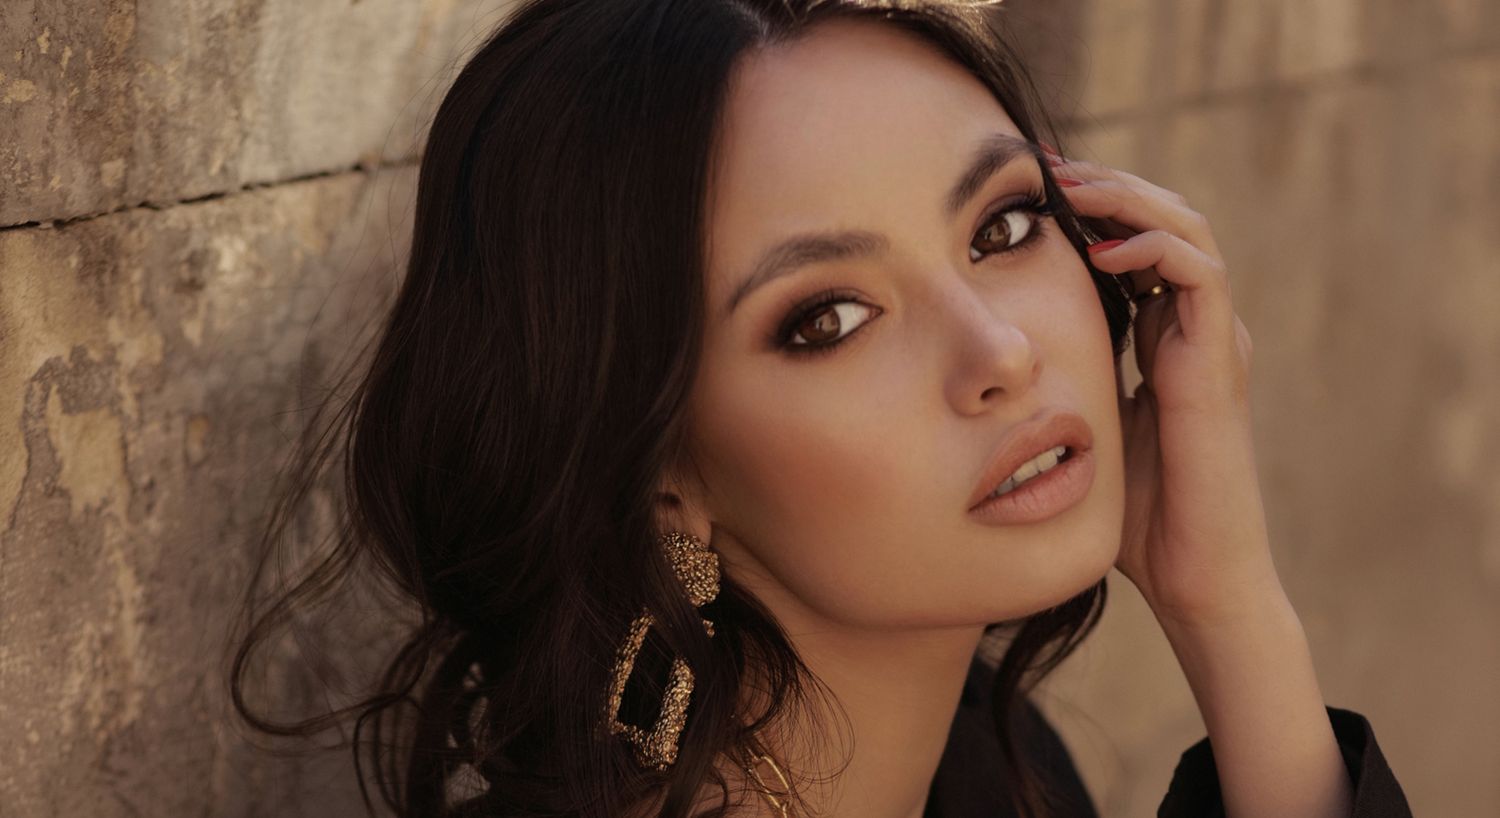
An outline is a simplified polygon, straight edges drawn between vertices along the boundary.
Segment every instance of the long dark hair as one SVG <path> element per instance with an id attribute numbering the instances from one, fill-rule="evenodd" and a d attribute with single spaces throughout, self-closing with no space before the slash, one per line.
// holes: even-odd
<path id="1" fill-rule="evenodd" d="M 296 452 L 262 540 L 262 560 L 247 595 L 228 680 L 236 711 L 254 728 L 278 735 L 309 735 L 354 717 L 353 753 L 361 792 L 371 813 L 370 769 L 383 801 L 401 816 L 613 816 L 656 795 L 662 816 L 686 817 L 704 783 L 729 788 L 712 764 L 722 752 L 735 757 L 819 685 L 767 609 L 726 575 L 718 598 L 700 610 L 717 628 L 710 640 L 663 557 L 652 513 L 659 474 L 684 447 L 684 407 L 697 372 L 704 315 L 704 218 L 710 159 L 732 64 L 749 49 L 797 37 L 821 20 L 849 16 L 882 20 L 933 42 L 987 85 L 1026 138 L 1059 140 L 1037 104 L 1038 92 L 983 3 L 838 0 L 530 0 L 519 5 L 465 64 L 435 114 L 421 163 L 410 255 L 401 286 L 352 389 L 330 416 L 320 409 Z M 299 721 L 275 721 L 246 704 L 245 678 L 260 645 L 351 578 L 362 565 L 409 606 L 412 621 L 371 696 Z M 987 629 L 1010 639 L 993 675 L 993 715 L 1019 815 L 1048 815 L 1044 783 L 1012 739 L 1023 699 L 1095 626 L 1107 595 L 1103 580 L 1062 605 Z M 637 766 L 625 741 L 602 739 L 598 729 L 616 647 L 643 605 L 659 620 L 633 676 L 621 719 L 650 726 L 673 653 L 688 660 L 697 680 L 676 763 L 662 773 Z M 291 519 L 331 461 L 340 465 L 336 535 L 295 582 L 263 590 L 266 563 L 296 528 Z M 1125 283 L 1090 266 L 1118 356 L 1125 348 L 1131 312 Z M 1044 170 L 1046 197 L 1058 205 L 1057 223 L 1088 265 L 1088 230 Z M 735 709 L 753 672 L 770 707 L 746 724 Z"/>

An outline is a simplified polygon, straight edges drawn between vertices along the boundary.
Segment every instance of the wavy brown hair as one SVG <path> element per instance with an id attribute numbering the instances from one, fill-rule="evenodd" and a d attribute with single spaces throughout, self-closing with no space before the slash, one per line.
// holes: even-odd
<path id="1" fill-rule="evenodd" d="M 685 407 L 698 367 L 705 310 L 704 221 L 712 148 L 734 62 L 752 49 L 797 38 L 824 19 L 861 17 L 896 26 L 934 44 L 988 87 L 1027 139 L 1057 138 L 1001 23 L 983 3 L 837 0 L 528 0 L 513 10 L 465 64 L 434 115 L 421 162 L 410 253 L 398 292 L 344 398 L 321 407 L 284 472 L 233 648 L 228 681 L 236 711 L 254 728 L 277 735 L 310 735 L 352 718 L 354 762 L 366 807 L 373 815 L 372 778 L 384 803 L 400 816 L 614 816 L 655 798 L 662 817 L 685 818 L 704 785 L 721 787 L 727 812 L 729 786 L 714 765 L 721 753 L 737 757 L 772 725 L 806 703 L 818 684 L 768 610 L 727 575 L 718 598 L 700 611 L 717 626 L 710 640 L 663 557 L 652 515 L 659 475 L 685 447 Z M 413 611 L 412 623 L 367 697 L 299 720 L 277 720 L 249 705 L 245 679 L 271 636 L 345 585 L 367 569 Z M 1062 605 L 987 629 L 1009 641 L 992 679 L 994 718 L 1018 815 L 1049 815 L 1044 783 L 1012 736 L 1025 697 L 1095 626 L 1107 595 L 1104 580 Z M 628 689 L 622 720 L 650 725 L 672 654 L 684 656 L 697 676 L 676 764 L 662 773 L 638 767 L 627 744 L 597 731 L 616 647 L 642 605 L 659 619 Z M 270 582 L 266 567 L 298 530 L 294 518 L 329 465 L 339 466 L 336 532 L 293 581 Z M 1043 162 L 1046 197 L 1057 204 L 1057 223 L 1091 271 L 1118 356 L 1124 351 L 1132 315 L 1125 283 L 1088 263 L 1089 225 L 1070 209 Z M 753 675 L 771 704 L 747 723 L 733 713 Z"/>

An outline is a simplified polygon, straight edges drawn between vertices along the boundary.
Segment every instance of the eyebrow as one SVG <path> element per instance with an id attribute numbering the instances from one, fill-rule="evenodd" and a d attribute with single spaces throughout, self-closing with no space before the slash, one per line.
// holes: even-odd
<path id="1" fill-rule="evenodd" d="M 850 230 L 798 234 L 780 242 L 762 254 L 753 271 L 733 292 L 724 309 L 726 317 L 755 289 L 808 264 L 876 255 L 888 248 L 888 240 L 884 235 L 868 231 Z M 1039 164 L 1044 158 L 1038 146 L 1024 139 L 1006 133 L 994 133 L 984 138 L 974 153 L 969 164 L 945 197 L 945 212 L 949 218 L 954 217 L 993 176 L 1018 158 L 1032 156 Z"/>

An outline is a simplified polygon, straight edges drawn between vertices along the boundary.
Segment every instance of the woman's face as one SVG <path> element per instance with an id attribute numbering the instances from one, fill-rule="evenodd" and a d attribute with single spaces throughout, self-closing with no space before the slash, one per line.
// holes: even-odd
<path id="1" fill-rule="evenodd" d="M 840 624 L 857 627 L 974 625 L 1021 616 L 1064 601 L 1105 576 L 1118 553 L 1124 498 L 1114 359 L 1101 303 L 1083 263 L 1053 220 L 1021 208 L 995 213 L 1041 190 L 1041 172 L 1033 155 L 1021 152 L 949 210 L 950 193 L 992 135 L 1021 136 L 1007 113 L 976 78 L 912 35 L 873 22 L 837 20 L 794 43 L 750 54 L 737 68 L 728 101 L 710 199 L 705 355 L 691 404 L 692 440 L 705 483 L 698 500 L 727 573 L 748 587 L 788 625 Z M 1032 523 L 988 526 L 970 512 L 971 500 L 992 452 L 1017 424 L 1056 408 L 1080 415 L 1092 430 L 1093 477 L 1082 500 L 1052 518 Z M 805 261 L 729 302 L 772 247 L 795 235 L 844 231 L 869 234 L 840 252 Z M 830 288 L 839 299 L 797 318 L 797 308 Z"/>

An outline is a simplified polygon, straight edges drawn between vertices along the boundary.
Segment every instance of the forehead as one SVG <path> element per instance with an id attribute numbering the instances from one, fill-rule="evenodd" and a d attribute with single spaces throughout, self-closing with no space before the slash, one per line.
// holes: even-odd
<path id="1" fill-rule="evenodd" d="M 939 217 L 942 197 L 984 136 L 998 132 L 1020 136 L 1018 129 L 983 83 L 932 43 L 888 24 L 867 20 L 835 20 L 820 24 L 792 43 L 764 48 L 745 55 L 735 68 L 725 105 L 710 195 L 711 267 L 729 266 L 780 234 L 812 229 L 862 228 L 883 231 L 894 221 Z"/>

